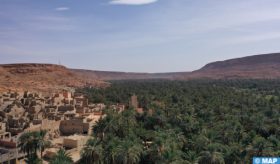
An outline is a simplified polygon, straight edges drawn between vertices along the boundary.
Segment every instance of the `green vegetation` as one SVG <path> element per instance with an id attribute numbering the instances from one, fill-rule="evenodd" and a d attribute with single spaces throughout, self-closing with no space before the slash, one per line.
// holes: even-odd
<path id="1" fill-rule="evenodd" d="M 129 98 L 133 94 L 138 95 L 139 105 L 146 111 L 142 114 L 135 113 L 135 110 L 130 108 L 121 113 L 118 113 L 111 110 L 106 110 L 106 117 L 98 122 L 93 129 L 93 136 L 88 142 L 86 146 L 81 153 L 82 156 L 81 163 L 95 163 L 132 164 L 137 163 L 150 164 L 185 163 L 218 164 L 251 163 L 252 156 L 280 156 L 280 81 L 276 80 L 236 80 L 234 81 L 190 81 L 186 82 L 174 81 L 125 81 L 113 82 L 111 87 L 104 89 L 85 88 L 79 91 L 87 94 L 92 102 L 121 103 L 128 105 Z"/>
<path id="2" fill-rule="evenodd" d="M 27 154 L 26 163 L 31 164 L 38 164 L 42 163 L 41 159 L 40 159 L 37 154 L 39 150 L 41 157 L 42 159 L 42 154 L 45 148 L 49 146 L 50 144 L 50 142 L 45 139 L 47 132 L 48 131 L 40 130 L 42 131 L 27 132 L 22 134 L 19 138 L 19 144 L 20 150 Z"/>
<path id="3" fill-rule="evenodd" d="M 19 139 L 19 147 L 22 152 L 26 153 L 26 157 L 25 162 L 28 164 L 41 164 L 43 163 L 42 159 L 42 155 L 45 148 L 49 147 L 51 143 L 46 138 L 47 131 L 43 130 L 40 131 L 26 132 L 21 135 Z M 50 164 L 72 164 L 73 162 L 72 158 L 71 157 L 64 149 L 60 149 L 55 156 L 51 159 Z M 38 151 L 40 154 L 40 159 L 38 156 Z"/>
<path id="4" fill-rule="evenodd" d="M 61 148 L 52 159 L 51 158 L 50 164 L 72 164 L 73 162 L 73 161 L 69 153 L 68 153 L 63 149 Z"/>

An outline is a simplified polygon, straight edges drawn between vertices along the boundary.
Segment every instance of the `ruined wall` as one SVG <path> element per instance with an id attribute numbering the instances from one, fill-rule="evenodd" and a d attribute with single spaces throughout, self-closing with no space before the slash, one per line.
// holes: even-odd
<path id="1" fill-rule="evenodd" d="M 0 140 L 0 144 L 2 147 L 11 148 L 16 148 L 17 146 L 17 144 L 15 142 L 9 141 Z"/>
<path id="2" fill-rule="evenodd" d="M 60 132 L 65 135 L 80 134 L 84 134 L 88 133 L 89 127 L 89 123 L 83 123 L 83 120 L 65 120 L 61 121 L 59 128 Z"/>

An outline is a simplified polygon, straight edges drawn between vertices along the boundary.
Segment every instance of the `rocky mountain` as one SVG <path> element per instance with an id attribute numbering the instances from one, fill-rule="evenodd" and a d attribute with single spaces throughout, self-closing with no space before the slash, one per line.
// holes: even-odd
<path id="1" fill-rule="evenodd" d="M 90 86 L 104 86 L 108 85 L 107 83 L 100 81 L 93 77 L 83 77 L 82 75 L 78 74 L 63 66 L 50 64 L 36 64 L 32 63 L 30 64 L 8 64 L 0 65 L 0 90 L 29 90 L 42 91 L 42 92 L 66 89 L 77 87 Z"/>

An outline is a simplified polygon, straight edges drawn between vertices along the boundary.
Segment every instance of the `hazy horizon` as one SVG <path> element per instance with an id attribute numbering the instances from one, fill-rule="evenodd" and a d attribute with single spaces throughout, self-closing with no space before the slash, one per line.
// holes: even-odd
<path id="1" fill-rule="evenodd" d="M 234 1 L 226 0 L 222 1 L 210 0 L 114 0 L 93 1 L 87 0 L 82 2 L 75 0 L 52 0 L 48 1 L 36 0 L 0 0 L 0 63 L 42 63 L 61 64 L 71 68 L 107 71 L 138 72 L 177 72 L 192 71 L 200 68 L 210 62 L 219 61 L 234 58 L 269 53 L 280 52 L 278 43 L 280 39 L 279 24 L 280 14 L 280 1 L 274 0 L 238 0 Z"/>

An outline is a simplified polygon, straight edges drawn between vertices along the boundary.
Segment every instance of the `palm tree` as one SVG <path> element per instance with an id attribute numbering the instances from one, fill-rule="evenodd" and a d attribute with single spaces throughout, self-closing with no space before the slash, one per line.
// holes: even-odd
<path id="1" fill-rule="evenodd" d="M 162 157 L 161 161 L 162 159 L 161 163 L 182 163 L 184 162 L 182 158 L 183 152 L 175 147 L 170 147 L 172 148 L 168 148 L 168 150 L 165 150 L 162 154 L 161 159 Z"/>
<path id="2" fill-rule="evenodd" d="M 212 151 L 203 151 L 200 155 L 198 159 L 198 164 L 223 164 L 225 163 L 223 157 L 223 156 L 220 152 Z"/>
<path id="3" fill-rule="evenodd" d="M 273 151 L 272 148 L 273 147 L 271 143 L 264 138 L 260 136 L 256 136 L 253 140 L 252 144 L 250 145 L 248 145 L 247 150 L 249 153 L 249 154 L 253 155 L 258 156 L 268 155 Z"/>
<path id="4" fill-rule="evenodd" d="M 196 152 L 192 151 L 188 151 L 186 154 L 186 158 L 188 162 L 188 163 L 192 164 L 196 164 L 197 162 L 197 156 Z"/>
<path id="5" fill-rule="evenodd" d="M 93 164 L 98 164 L 102 163 L 103 157 L 103 150 L 102 146 L 98 140 L 92 138 L 90 139 L 89 139 L 86 145 L 83 149 L 81 153 L 81 157 L 82 157 L 80 162 L 82 163 Z"/>
<path id="6" fill-rule="evenodd" d="M 182 163 L 183 159 L 182 158 L 184 153 L 182 151 L 183 146 L 185 142 L 185 140 L 184 136 L 180 133 L 176 134 L 175 131 L 171 130 L 166 130 L 164 131 L 159 131 L 155 133 L 155 136 L 152 143 L 148 148 L 146 152 L 147 152 L 147 157 L 149 157 L 151 161 L 163 163 Z"/>
<path id="7" fill-rule="evenodd" d="M 30 157 L 34 151 L 33 149 L 34 149 L 32 141 L 33 141 L 32 138 L 32 134 L 30 133 L 26 133 L 22 134 L 19 138 L 19 146 L 21 151 L 27 154 L 27 157 Z"/>
<path id="8" fill-rule="evenodd" d="M 124 140 L 120 142 L 120 143 L 117 147 L 118 152 L 117 153 L 117 159 L 119 163 L 128 164 L 132 164 L 139 163 L 141 155 L 143 151 L 143 146 L 139 141 L 131 139 L 124 139 Z"/>
<path id="9" fill-rule="evenodd" d="M 137 124 L 135 117 L 135 113 L 134 109 L 130 109 L 128 110 L 127 110 L 121 113 L 121 117 L 119 118 L 119 122 L 120 126 L 124 128 L 124 131 L 127 135 L 131 129 Z"/>
<path id="10" fill-rule="evenodd" d="M 19 147 L 21 151 L 27 154 L 27 157 L 26 162 L 31 164 L 32 163 L 41 163 L 41 162 L 39 158 L 38 160 L 37 151 L 39 148 L 38 141 L 38 137 L 37 132 L 29 132 L 22 134 L 19 138 Z"/>
<path id="11" fill-rule="evenodd" d="M 205 135 L 199 134 L 201 135 L 193 136 L 194 143 L 193 144 L 193 145 L 195 149 L 197 152 L 201 152 L 205 150 L 206 150 L 208 144 L 210 144 L 210 142 L 209 137 L 208 139 Z"/>
<path id="12" fill-rule="evenodd" d="M 40 150 L 40 154 L 42 159 L 43 152 L 45 149 L 45 148 L 49 147 L 51 143 L 50 142 L 50 141 L 45 140 L 45 139 L 47 132 L 46 130 L 39 130 L 41 131 L 37 132 L 37 137 L 38 147 Z"/>
<path id="13" fill-rule="evenodd" d="M 71 158 L 70 154 L 66 152 L 62 147 L 52 159 L 50 162 L 50 164 L 71 164 L 73 163 L 73 159 Z"/>
<path id="14" fill-rule="evenodd" d="M 225 152 L 224 157 L 225 163 L 242 163 L 240 162 L 245 160 L 241 158 L 245 155 L 242 153 L 245 153 L 242 147 L 242 146 L 237 143 L 233 143 L 228 146 L 225 147 L 227 147 Z"/>
<path id="15" fill-rule="evenodd" d="M 121 117 L 116 113 L 118 112 L 112 111 L 107 111 L 106 109 L 105 114 L 106 112 L 106 116 L 105 118 L 98 121 L 93 127 L 93 134 L 95 137 L 99 137 L 102 141 L 104 139 L 105 135 L 105 134 L 110 133 L 117 133 L 118 131 L 119 126 L 118 122 L 118 118 Z"/>
<path id="16" fill-rule="evenodd" d="M 36 133 L 34 132 L 29 132 L 22 134 L 19 138 L 19 147 L 21 151 L 27 154 L 27 157 L 30 164 L 30 161 L 34 161 L 34 159 L 38 158 L 36 152 L 37 154 L 38 144 L 36 138 Z"/>
<path id="17" fill-rule="evenodd" d="M 50 142 L 45 140 L 45 137 L 47 133 L 47 131 L 41 130 L 42 131 L 27 132 L 23 134 L 19 137 L 19 146 L 21 151 L 27 154 L 27 163 L 33 163 L 37 161 L 37 164 L 39 160 L 37 160 L 38 158 L 37 154 L 37 150 L 40 150 L 41 157 L 42 159 L 42 154 L 44 150 L 50 143 Z"/>
<path id="18" fill-rule="evenodd" d="M 110 163 L 115 164 L 116 162 L 118 150 L 117 147 L 120 143 L 121 142 L 119 138 L 115 136 L 109 136 L 107 140 L 106 139 L 106 144 L 104 146 L 104 162 L 106 163 Z"/>

